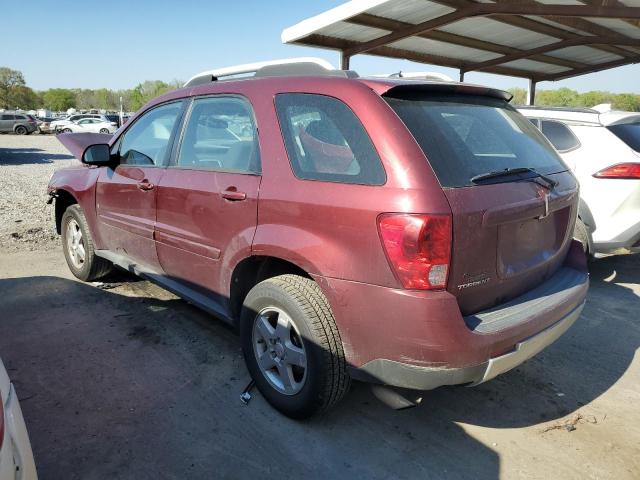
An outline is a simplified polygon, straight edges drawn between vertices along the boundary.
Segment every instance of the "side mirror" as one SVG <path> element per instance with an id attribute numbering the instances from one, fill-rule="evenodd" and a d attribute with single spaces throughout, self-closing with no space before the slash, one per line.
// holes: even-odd
<path id="1" fill-rule="evenodd" d="M 95 165 L 100 166 L 109 164 L 111 160 L 110 148 L 108 144 L 95 144 L 88 147 L 84 152 L 82 158 L 82 162 L 89 165 Z"/>

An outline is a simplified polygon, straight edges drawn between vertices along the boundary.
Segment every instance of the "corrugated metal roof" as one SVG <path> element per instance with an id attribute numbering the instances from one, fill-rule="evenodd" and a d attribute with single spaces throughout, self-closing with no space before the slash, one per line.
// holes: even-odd
<path id="1" fill-rule="evenodd" d="M 330 48 L 342 51 L 344 60 L 359 53 L 407 59 L 419 62 L 459 68 L 462 73 L 476 70 L 530 78 L 534 81 L 554 80 L 628 64 L 640 62 L 640 0 L 499 0 L 353 0 L 283 30 L 282 42 Z"/>

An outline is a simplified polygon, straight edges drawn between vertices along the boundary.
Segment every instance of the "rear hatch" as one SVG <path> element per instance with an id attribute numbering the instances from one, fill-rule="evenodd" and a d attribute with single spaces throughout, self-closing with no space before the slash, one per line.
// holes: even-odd
<path id="1" fill-rule="evenodd" d="M 550 144 L 534 126 L 497 94 L 483 95 L 456 92 L 448 93 L 403 88 L 390 90 L 384 97 L 409 129 L 422 149 L 441 185 L 451 207 L 453 219 L 453 245 L 447 290 L 456 296 L 463 314 L 468 315 L 505 302 L 535 287 L 553 275 L 563 262 L 570 244 L 578 203 L 578 188 L 576 180 Z"/>

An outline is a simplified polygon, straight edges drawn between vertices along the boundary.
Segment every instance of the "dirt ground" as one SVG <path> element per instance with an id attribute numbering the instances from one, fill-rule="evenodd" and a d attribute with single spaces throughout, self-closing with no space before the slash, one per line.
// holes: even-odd
<path id="1" fill-rule="evenodd" d="M 347 398 L 327 415 L 307 422 L 294 422 L 273 411 L 256 390 L 248 407 L 238 397 L 249 380 L 235 333 L 220 322 L 156 286 L 123 273 L 114 274 L 101 284 L 84 284 L 71 277 L 56 239 L 48 237 L 45 215 L 25 197 L 19 209 L 33 209 L 27 228 L 43 228 L 43 239 L 11 236 L 18 213 L 2 192 L 0 230 L 3 234 L 0 253 L 0 352 L 20 398 L 41 479 L 177 479 L 268 477 L 272 478 L 535 479 L 640 479 L 640 298 L 640 255 L 601 259 L 591 265 L 592 284 L 585 310 L 578 322 L 555 344 L 517 369 L 479 387 L 442 388 L 426 394 L 419 408 L 396 412 L 378 402 L 365 384 L 355 384 Z M 54 144 L 55 138 L 33 136 L 16 146 L 16 137 L 0 136 L 0 186 L 25 178 L 13 189 L 43 189 L 52 170 L 69 162 Z M 40 148 L 23 154 L 8 149 Z M 29 148 L 27 140 L 42 142 Z"/>

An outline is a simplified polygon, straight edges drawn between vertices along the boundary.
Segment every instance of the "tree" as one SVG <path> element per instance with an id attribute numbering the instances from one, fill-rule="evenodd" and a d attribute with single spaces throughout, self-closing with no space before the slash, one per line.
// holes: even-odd
<path id="1" fill-rule="evenodd" d="M 153 81 L 148 80 L 138 85 L 132 90 L 130 109 L 133 110 L 137 110 L 152 99 L 169 91 L 173 90 L 173 88 L 165 82 L 157 80 Z"/>
<path id="2" fill-rule="evenodd" d="M 11 108 L 15 108 L 15 105 L 11 105 L 12 98 L 11 97 L 13 90 L 17 87 L 23 87 L 26 85 L 22 73 L 19 71 L 11 69 L 7 67 L 0 67 L 0 108 L 10 109 Z"/>
<path id="3" fill-rule="evenodd" d="M 45 106 L 50 109 L 56 111 L 63 111 L 75 106 L 76 104 L 76 99 L 74 94 L 71 90 L 59 88 L 47 90 L 42 96 Z"/>
<path id="4" fill-rule="evenodd" d="M 513 105 L 525 105 L 527 100 L 527 90 L 523 88 L 512 88 L 508 90 L 513 96 L 513 100 L 512 98 L 511 103 Z"/>
<path id="5" fill-rule="evenodd" d="M 42 102 L 40 98 L 30 87 L 19 85 L 12 88 L 9 93 L 9 104 L 11 108 L 30 110 L 38 108 Z"/>

